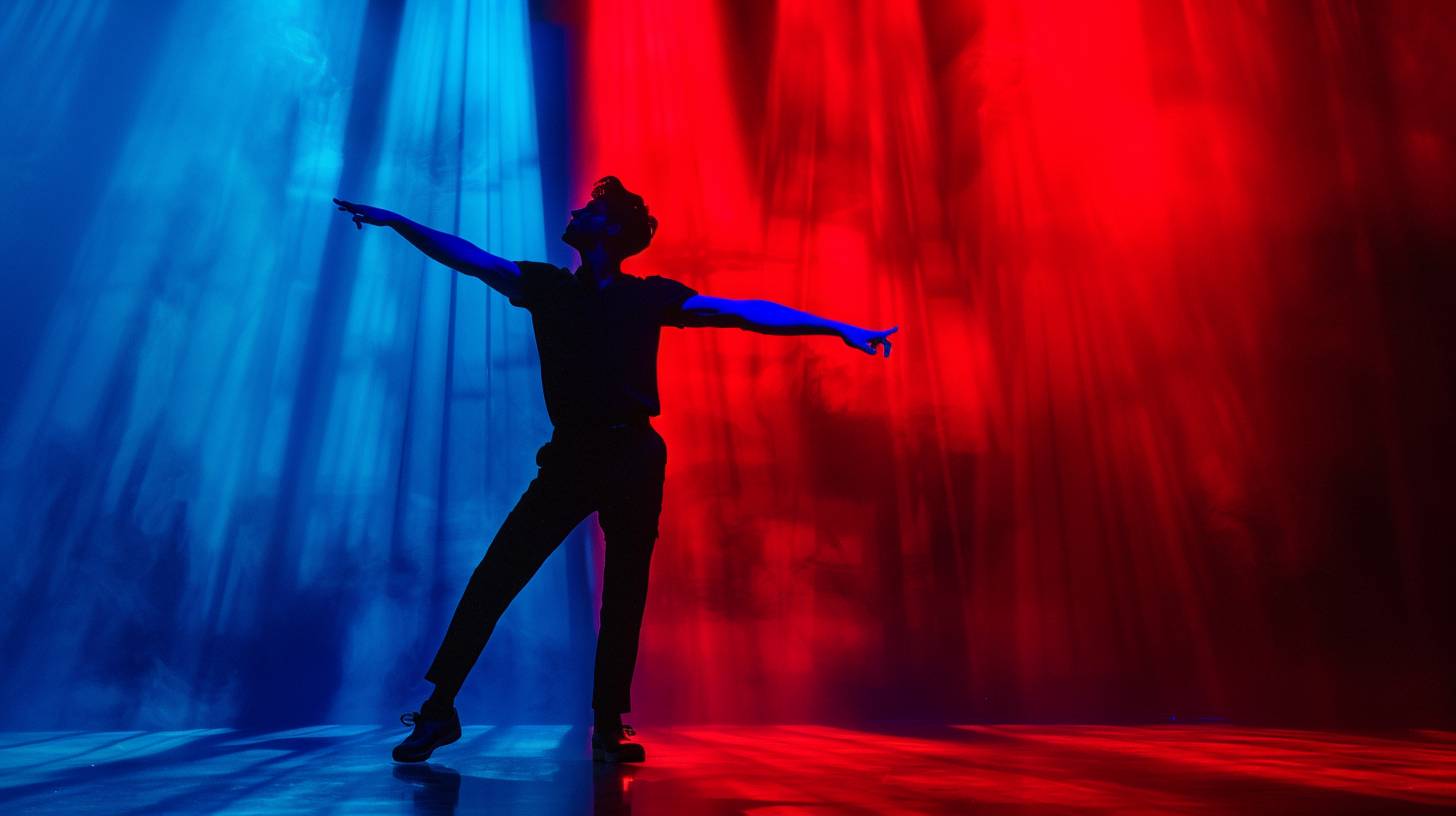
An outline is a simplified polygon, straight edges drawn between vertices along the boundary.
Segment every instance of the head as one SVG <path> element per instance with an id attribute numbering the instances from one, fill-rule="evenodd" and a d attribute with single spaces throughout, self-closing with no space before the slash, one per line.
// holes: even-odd
<path id="1" fill-rule="evenodd" d="M 596 182 L 589 201 L 580 209 L 574 211 L 561 239 L 582 253 L 601 245 L 615 260 L 620 260 L 640 252 L 649 245 L 657 227 L 657 220 L 650 215 L 642 197 L 627 190 L 615 176 L 606 176 Z"/>

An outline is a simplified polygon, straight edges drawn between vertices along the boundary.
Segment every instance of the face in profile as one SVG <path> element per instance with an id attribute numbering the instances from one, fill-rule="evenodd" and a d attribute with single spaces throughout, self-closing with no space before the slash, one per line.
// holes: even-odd
<path id="1" fill-rule="evenodd" d="M 579 209 L 573 210 L 561 240 L 580 251 L 604 242 L 618 230 L 610 221 L 605 203 L 598 199 L 593 199 Z"/>
<path id="2" fill-rule="evenodd" d="M 647 249 L 657 228 L 657 219 L 650 215 L 642 197 L 626 189 L 615 176 L 604 176 L 593 187 L 591 198 L 579 209 L 574 210 L 562 236 L 563 241 L 583 253 L 604 249 L 618 261 Z"/>

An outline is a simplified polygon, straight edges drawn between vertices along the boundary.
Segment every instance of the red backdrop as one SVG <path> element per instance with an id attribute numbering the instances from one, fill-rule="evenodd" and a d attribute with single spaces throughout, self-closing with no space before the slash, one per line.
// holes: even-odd
<path id="1" fill-rule="evenodd" d="M 901 326 L 891 358 L 869 358 L 828 337 L 778 338 L 727 330 L 666 331 L 661 366 L 669 480 L 635 696 L 643 719 L 718 720 L 931 717 L 1429 722 L 1451 718 L 1451 514 L 1452 304 L 1456 18 L 1443 3 L 1256 2 L 712 2 L 708 0 L 587 0 L 577 9 L 581 35 L 580 188 L 610 172 L 644 195 L 662 223 L 656 243 L 628 271 L 673 276 L 712 296 L 766 298 L 864 326 Z"/>

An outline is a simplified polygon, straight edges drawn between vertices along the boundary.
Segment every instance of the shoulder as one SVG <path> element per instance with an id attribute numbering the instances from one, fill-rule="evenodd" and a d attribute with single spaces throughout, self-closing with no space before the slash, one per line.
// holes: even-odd
<path id="1" fill-rule="evenodd" d="M 510 299 L 514 305 L 529 308 L 542 301 L 553 290 L 572 279 L 571 273 L 564 268 L 543 262 L 518 260 L 514 262 L 520 271 L 521 279 L 519 293 Z"/>
<path id="2" fill-rule="evenodd" d="M 697 295 L 697 291 L 691 287 L 673 279 L 658 275 L 653 275 L 640 279 L 639 290 L 643 293 L 642 298 L 649 306 L 660 325 L 684 326 L 685 317 L 682 307 L 687 300 Z"/>
<path id="3" fill-rule="evenodd" d="M 659 275 L 653 275 L 642 279 L 642 285 L 651 291 L 669 296 L 678 296 L 685 298 L 697 293 L 695 289 L 677 280 Z"/>

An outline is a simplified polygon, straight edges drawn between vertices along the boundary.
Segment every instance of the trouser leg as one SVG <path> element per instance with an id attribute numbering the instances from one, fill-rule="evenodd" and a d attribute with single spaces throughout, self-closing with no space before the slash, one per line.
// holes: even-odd
<path id="1" fill-rule="evenodd" d="M 649 431 L 628 457 L 624 457 L 621 472 L 605 494 L 598 514 L 605 540 L 605 558 L 599 633 L 595 663 L 593 707 L 599 714 L 630 711 L 630 686 L 638 651 L 640 629 L 646 601 L 650 560 L 658 533 L 667 447 L 656 432 Z"/>
<path id="2" fill-rule="evenodd" d="M 438 653 L 425 676 L 447 695 L 454 696 L 477 660 L 501 615 L 560 542 L 593 509 L 581 474 L 570 465 L 545 465 L 505 520 L 470 579 L 455 612 Z"/>

